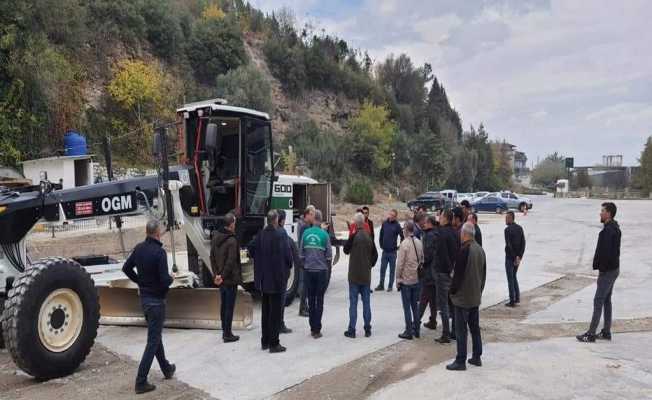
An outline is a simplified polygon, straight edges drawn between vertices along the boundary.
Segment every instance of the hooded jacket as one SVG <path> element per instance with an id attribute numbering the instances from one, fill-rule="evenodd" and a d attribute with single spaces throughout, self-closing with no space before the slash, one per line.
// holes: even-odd
<path id="1" fill-rule="evenodd" d="M 210 251 L 211 267 L 214 275 L 221 275 L 223 280 L 223 285 L 228 286 L 236 286 L 242 284 L 242 272 L 241 268 L 239 246 L 236 236 L 231 232 L 224 230 L 220 230 L 215 233 L 211 242 L 211 253 Z"/>
<path id="2" fill-rule="evenodd" d="M 614 220 L 604 223 L 604 226 L 599 235 L 598 241 L 593 262 L 593 269 L 603 272 L 619 269 L 620 264 L 619 260 L 620 256 L 621 232 L 618 223 Z"/>

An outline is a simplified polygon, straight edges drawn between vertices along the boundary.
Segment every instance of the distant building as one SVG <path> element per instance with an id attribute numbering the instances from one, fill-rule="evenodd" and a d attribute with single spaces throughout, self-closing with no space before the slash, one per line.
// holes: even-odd
<path id="1" fill-rule="evenodd" d="M 32 160 L 22 161 L 23 170 L 23 174 L 26 178 L 31 180 L 34 185 L 38 185 L 41 179 L 41 172 L 47 173 L 47 179 L 53 183 L 61 183 L 62 189 L 65 189 L 92 184 L 94 183 L 94 173 L 92 155 L 79 155 L 77 156 L 70 156 L 52 157 Z"/>
<path id="2" fill-rule="evenodd" d="M 491 144 L 499 151 L 503 151 L 506 152 L 509 158 L 510 165 L 512 170 L 515 177 L 526 175 L 529 171 L 527 167 L 527 157 L 525 153 L 516 150 L 517 146 L 506 142 L 496 142 Z"/>
<path id="3" fill-rule="evenodd" d="M 602 158 L 603 160 L 601 165 L 605 167 L 622 167 L 623 161 L 623 156 L 621 155 L 604 155 Z"/>

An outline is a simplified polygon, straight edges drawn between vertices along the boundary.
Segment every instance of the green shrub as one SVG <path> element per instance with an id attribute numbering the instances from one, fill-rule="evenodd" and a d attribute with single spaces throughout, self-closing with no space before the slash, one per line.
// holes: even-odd
<path id="1" fill-rule="evenodd" d="M 242 35 L 238 25 L 228 19 L 203 19 L 196 23 L 194 27 L 186 48 L 186 54 L 198 80 L 203 83 L 209 84 L 214 83 L 216 77 L 240 66 L 245 64 L 247 60 Z"/>
<path id="2" fill-rule="evenodd" d="M 218 97 L 224 97 L 232 104 L 236 106 L 246 107 L 265 112 L 271 112 L 273 106 L 271 92 L 271 85 L 253 64 L 249 64 L 230 71 L 226 74 L 218 76 L 216 82 Z"/>
<path id="3" fill-rule="evenodd" d="M 369 183 L 362 180 L 358 180 L 351 183 L 347 189 L 345 197 L 345 201 L 355 204 L 373 204 L 373 191 Z"/>

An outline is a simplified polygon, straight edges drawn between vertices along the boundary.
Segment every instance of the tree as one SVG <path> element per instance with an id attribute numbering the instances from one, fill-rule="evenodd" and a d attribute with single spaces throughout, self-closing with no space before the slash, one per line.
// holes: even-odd
<path id="1" fill-rule="evenodd" d="M 567 178 L 567 172 L 564 165 L 565 157 L 561 156 L 556 152 L 548 156 L 536 165 L 532 171 L 531 183 L 549 188 L 553 188 L 558 179 Z"/>
<path id="2" fill-rule="evenodd" d="M 351 122 L 351 145 L 350 150 L 352 154 L 352 161 L 359 171 L 380 177 L 385 176 L 389 173 L 392 163 L 392 143 L 397 131 L 397 128 L 394 122 L 390 120 L 388 110 L 383 106 L 376 106 L 366 101 L 359 113 Z"/>
<path id="3" fill-rule="evenodd" d="M 126 61 L 122 62 L 116 71 L 114 77 L 108 86 L 108 90 L 114 100 L 125 109 L 133 113 L 138 121 L 143 121 L 146 115 L 154 114 L 160 107 L 162 99 L 163 78 L 163 74 L 159 67 L 151 64 L 146 64 L 142 61 Z"/>
<path id="4" fill-rule="evenodd" d="M 271 93 L 271 85 L 254 65 L 246 65 L 230 71 L 223 75 L 218 76 L 216 81 L 217 95 L 225 98 L 232 104 L 267 112 L 271 112 L 273 107 Z"/>
<path id="5" fill-rule="evenodd" d="M 449 176 L 450 168 L 450 156 L 445 147 L 443 142 L 439 136 L 431 132 L 426 126 L 422 126 L 418 133 L 412 137 L 410 156 L 413 176 L 417 177 L 416 182 L 418 189 L 423 191 L 441 188 Z"/>
<path id="6" fill-rule="evenodd" d="M 186 47 L 186 54 L 198 80 L 202 83 L 207 84 L 213 83 L 217 76 L 225 73 L 246 63 L 247 59 L 241 32 L 238 25 L 229 18 L 219 19 L 213 18 L 199 20 L 194 26 Z"/>
<path id="7" fill-rule="evenodd" d="M 642 189 L 645 195 L 649 195 L 652 191 L 652 136 L 648 137 L 648 138 L 643 151 L 642 152 L 639 161 L 641 165 L 641 170 L 639 175 Z"/>

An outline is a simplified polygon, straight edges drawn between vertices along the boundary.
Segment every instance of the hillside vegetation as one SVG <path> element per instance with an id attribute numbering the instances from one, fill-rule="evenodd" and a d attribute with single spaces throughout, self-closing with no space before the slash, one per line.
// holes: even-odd
<path id="1" fill-rule="evenodd" d="M 391 55 L 384 60 L 372 60 L 367 53 L 351 47 L 345 40 L 307 26 L 298 27 L 288 8 L 267 15 L 241 0 L 17 0 L 0 4 L 0 164 L 15 165 L 22 160 L 53 155 L 62 149 L 63 134 L 71 128 L 85 133 L 96 153 L 104 136 L 111 136 L 117 161 L 130 166 L 145 166 L 150 163 L 149 147 L 154 125 L 174 121 L 174 109 L 182 103 L 220 96 L 235 104 L 269 112 L 273 119 L 276 149 L 282 156 L 281 168 L 290 173 L 306 173 L 334 183 L 335 190 L 372 185 L 423 190 L 450 186 L 462 191 L 503 188 L 511 183 L 505 154 L 493 150 L 484 126 L 463 131 L 461 115 L 451 107 L 444 88 L 429 64 L 415 65 L 407 54 Z"/>

